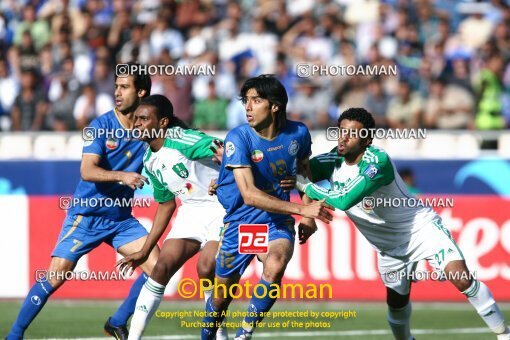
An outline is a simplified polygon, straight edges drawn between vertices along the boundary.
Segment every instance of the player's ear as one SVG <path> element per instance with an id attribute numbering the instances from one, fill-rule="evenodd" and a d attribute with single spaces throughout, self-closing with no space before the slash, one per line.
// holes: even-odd
<path id="1" fill-rule="evenodd" d="M 144 89 L 139 89 L 138 92 L 138 96 L 139 98 L 143 98 L 146 94 L 146 90 Z"/>
<path id="2" fill-rule="evenodd" d="M 272 106 L 272 111 L 273 113 L 278 111 L 279 109 L 278 105 L 274 104 Z"/>
<path id="3" fill-rule="evenodd" d="M 160 123 L 160 128 L 167 128 L 169 124 L 169 120 L 168 117 L 163 117 L 165 118 L 160 119 L 159 125 Z"/>

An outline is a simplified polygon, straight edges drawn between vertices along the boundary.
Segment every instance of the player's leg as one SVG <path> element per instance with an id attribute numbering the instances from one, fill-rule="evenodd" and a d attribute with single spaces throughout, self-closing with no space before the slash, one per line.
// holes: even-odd
<path id="1" fill-rule="evenodd" d="M 52 253 L 52 258 L 47 272 L 45 277 L 38 277 L 34 285 L 31 287 L 7 338 L 8 339 L 18 339 L 23 337 L 25 331 L 37 315 L 42 309 L 50 296 L 64 283 L 68 273 L 72 271 L 80 257 L 87 253 L 94 248 L 100 243 L 100 236 L 92 230 L 87 231 L 94 223 L 93 218 L 78 215 L 76 216 L 69 216 L 65 219 L 55 248 Z"/>
<path id="2" fill-rule="evenodd" d="M 455 260 L 448 262 L 444 269 L 447 278 L 460 292 L 464 294 L 480 316 L 491 330 L 498 336 L 498 339 L 510 339 L 510 331 L 505 322 L 504 317 L 495 301 L 489 288 L 482 282 L 472 278 L 464 260 Z"/>
<path id="3" fill-rule="evenodd" d="M 126 324 L 134 311 L 137 299 L 141 290 L 157 261 L 159 254 L 159 247 L 156 245 L 144 263 L 139 267 L 146 273 L 140 275 L 133 283 L 127 297 L 114 314 L 105 323 L 104 329 L 108 334 L 121 339 L 127 338 L 128 333 Z M 142 249 L 148 234 L 145 228 L 134 218 L 130 218 L 117 223 L 111 229 L 111 237 L 104 241 L 111 245 L 120 254 L 124 256 L 134 253 Z"/>
<path id="4" fill-rule="evenodd" d="M 292 241 L 286 238 L 279 238 L 269 242 L 268 253 L 260 257 L 263 263 L 263 273 L 260 281 L 256 284 L 254 292 L 250 301 L 246 316 L 243 320 L 242 325 L 238 330 L 236 334 L 236 339 L 241 339 L 250 338 L 257 324 L 263 320 L 265 314 L 271 309 L 277 298 L 276 290 L 278 290 L 286 268 L 288 263 L 292 257 L 294 245 Z"/>
<path id="5" fill-rule="evenodd" d="M 206 316 L 202 321 L 204 325 L 201 332 L 201 338 L 211 340 L 216 338 L 218 328 L 224 320 L 225 315 L 224 311 L 227 310 L 232 298 L 229 292 L 232 285 L 237 284 L 244 271 L 254 257 L 252 254 L 240 254 L 238 251 L 238 223 L 227 223 L 223 229 L 223 234 L 219 245 L 219 249 L 216 257 L 215 270 L 216 275 L 215 280 L 216 286 L 212 296 L 206 303 Z"/>
<path id="6" fill-rule="evenodd" d="M 402 295 L 393 289 L 386 287 L 388 311 L 387 319 L 395 339 L 402 340 L 414 339 L 411 334 L 410 325 L 410 318 L 412 310 L 412 306 L 410 302 L 410 294 Z"/>
<path id="7" fill-rule="evenodd" d="M 197 271 L 199 279 L 207 281 L 200 281 L 206 283 L 208 284 L 203 284 L 201 288 L 204 294 L 204 298 L 206 305 L 212 294 L 214 288 L 215 258 L 219 244 L 219 241 L 208 241 L 204 246 L 201 251 L 201 253 L 197 263 Z M 228 339 L 228 331 L 224 321 L 218 329 L 216 336 L 216 340 L 224 340 Z"/>
<path id="8" fill-rule="evenodd" d="M 427 240 L 431 241 L 436 248 L 433 252 L 433 255 L 427 258 L 428 261 L 435 269 L 443 271 L 447 278 L 460 292 L 464 294 L 480 316 L 491 330 L 498 335 L 499 339 L 510 339 L 510 331 L 506 325 L 504 318 L 488 287 L 484 283 L 477 280 L 471 274 L 466 265 L 463 254 L 452 237 L 448 229 L 442 225 L 441 219 L 433 222 L 433 227 L 427 229 L 428 235 Z"/>
<path id="9" fill-rule="evenodd" d="M 201 251 L 197 264 L 197 272 L 199 279 L 204 280 L 209 284 L 201 286 L 204 293 L 204 297 L 206 303 L 211 296 L 214 288 L 215 264 L 215 255 L 216 255 L 219 243 L 218 241 L 208 241 L 204 246 Z"/>
<path id="10" fill-rule="evenodd" d="M 153 269 L 150 277 L 144 285 L 136 302 L 136 308 L 131 322 L 129 334 L 129 339 L 140 339 L 146 326 L 162 300 L 165 288 L 173 275 L 192 257 L 200 250 L 200 244 L 198 241 L 189 239 L 177 239 L 171 238 L 166 240 L 164 244 L 157 262 Z"/>
<path id="11" fill-rule="evenodd" d="M 7 337 L 8 340 L 13 339 L 19 339 L 23 338 L 24 333 L 33 320 L 42 309 L 50 296 L 65 282 L 66 273 L 74 269 L 76 263 L 63 258 L 53 257 L 51 260 L 49 268 L 46 277 L 38 278 L 29 291 L 25 300 L 22 305 L 17 318 L 10 331 Z"/>
<path id="12" fill-rule="evenodd" d="M 388 323 L 395 339 L 400 340 L 405 340 L 414 339 L 411 333 L 410 320 L 412 309 L 412 305 L 410 301 L 410 293 L 412 272 L 415 270 L 417 263 L 406 263 L 399 258 L 395 258 L 386 254 L 382 255 L 378 252 L 378 269 L 382 280 L 386 288 L 386 299 L 388 307 L 387 318 Z M 396 253 L 399 255 L 397 249 Z"/>

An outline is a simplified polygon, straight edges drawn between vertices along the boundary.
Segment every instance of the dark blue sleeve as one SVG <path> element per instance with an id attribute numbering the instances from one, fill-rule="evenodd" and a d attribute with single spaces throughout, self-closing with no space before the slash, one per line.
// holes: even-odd
<path id="1" fill-rule="evenodd" d="M 89 140 L 84 140 L 83 149 L 82 154 L 95 154 L 101 156 L 105 155 L 105 149 L 106 145 L 105 134 L 100 132 L 106 128 L 101 123 L 99 119 L 94 119 L 89 126 L 84 129 L 84 135 L 87 135 L 92 138 Z"/>
<path id="2" fill-rule="evenodd" d="M 224 148 L 224 163 L 226 168 L 245 167 L 251 167 L 251 161 L 249 148 L 247 144 L 246 138 L 236 130 L 231 130 L 227 135 L 225 139 Z"/>
<path id="3" fill-rule="evenodd" d="M 298 151 L 297 158 L 300 159 L 305 159 L 310 157 L 312 153 L 311 148 L 311 146 L 312 142 L 310 133 L 307 127 L 303 124 L 300 128 L 300 132 L 301 136 L 300 141 L 301 139 L 301 145 Z"/>

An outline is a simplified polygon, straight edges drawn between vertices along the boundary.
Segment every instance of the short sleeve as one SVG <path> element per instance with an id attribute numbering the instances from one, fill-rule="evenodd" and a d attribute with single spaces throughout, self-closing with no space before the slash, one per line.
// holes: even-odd
<path id="1" fill-rule="evenodd" d="M 154 200 L 159 203 L 161 203 L 169 201 L 174 199 L 175 197 L 173 193 L 164 185 L 161 182 L 158 178 L 148 171 L 149 170 L 145 167 L 144 169 L 153 187 L 153 192 Z"/>
<path id="2" fill-rule="evenodd" d="M 306 159 L 310 157 L 312 153 L 311 148 L 311 146 L 312 142 L 310 133 L 307 127 L 303 124 L 303 125 L 300 130 L 302 135 L 301 141 L 301 146 L 298 151 L 297 155 L 298 159 Z"/>
<path id="3" fill-rule="evenodd" d="M 250 151 L 245 138 L 235 129 L 228 133 L 225 140 L 223 162 L 226 168 L 247 167 L 251 167 Z"/>
<path id="4" fill-rule="evenodd" d="M 103 156 L 105 153 L 106 142 L 104 133 L 98 133 L 103 128 L 98 119 L 92 121 L 90 125 L 84 128 L 83 133 L 84 137 L 87 136 L 91 139 L 88 140 L 84 140 L 83 149 L 82 154 L 95 154 L 101 156 Z"/>

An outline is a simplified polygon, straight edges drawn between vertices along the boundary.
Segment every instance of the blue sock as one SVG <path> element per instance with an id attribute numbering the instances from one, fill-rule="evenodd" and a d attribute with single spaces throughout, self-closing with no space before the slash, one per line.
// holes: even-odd
<path id="1" fill-rule="evenodd" d="M 110 319 L 110 323 L 114 326 L 119 327 L 127 325 L 127 322 L 134 312 L 137 300 L 141 290 L 146 281 L 147 281 L 148 277 L 145 273 L 142 273 L 133 284 L 131 288 L 128 296 L 121 305 L 116 312 Z"/>
<path id="2" fill-rule="evenodd" d="M 206 316 L 202 319 L 203 324 L 207 324 L 209 327 L 203 327 L 201 331 L 201 340 L 215 340 L 217 330 L 221 324 L 225 316 L 221 316 L 221 311 L 216 311 L 212 303 L 212 295 L 206 303 Z"/>
<path id="3" fill-rule="evenodd" d="M 53 293 L 54 289 L 47 280 L 44 278 L 39 280 L 33 285 L 28 293 L 26 298 L 22 305 L 17 318 L 11 329 L 10 333 L 7 335 L 7 339 L 18 339 L 23 337 L 25 331 L 44 306 L 49 296 Z"/>
<path id="4" fill-rule="evenodd" d="M 242 326 L 237 330 L 236 337 L 240 336 L 243 334 L 249 333 L 251 334 L 255 328 L 258 322 L 262 321 L 264 313 L 267 313 L 271 308 L 276 300 L 276 297 L 272 298 L 271 296 L 276 296 L 276 292 L 271 292 L 276 289 L 272 283 L 266 281 L 261 278 L 256 286 L 249 305 L 248 310 L 248 315 L 243 319 Z"/>

